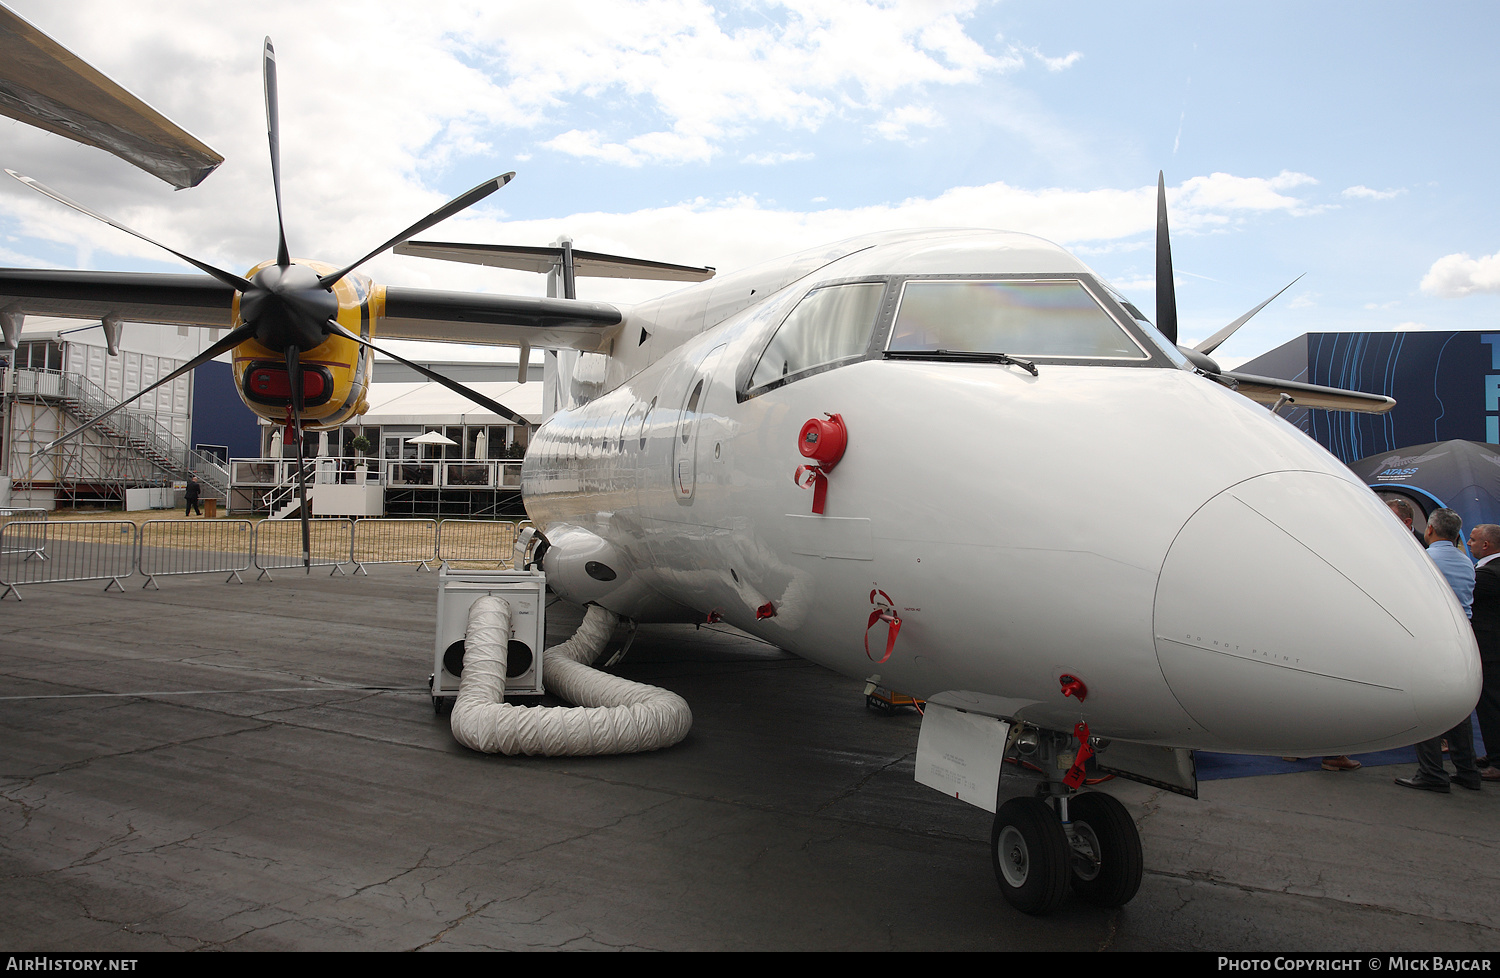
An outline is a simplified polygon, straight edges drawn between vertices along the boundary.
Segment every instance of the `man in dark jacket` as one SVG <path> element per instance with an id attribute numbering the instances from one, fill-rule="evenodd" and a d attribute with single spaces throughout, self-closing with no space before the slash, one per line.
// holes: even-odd
<path id="1" fill-rule="evenodd" d="M 1481 735 L 1489 755 L 1481 766 L 1481 777 L 1488 781 L 1500 781 L 1500 769 L 1494 762 L 1500 759 L 1500 558 L 1500 525 L 1482 523 L 1472 529 L 1469 539 L 1470 552 L 1478 559 L 1471 621 L 1480 652 L 1483 675 L 1483 686 L 1477 709 Z"/>
<path id="2" fill-rule="evenodd" d="M 201 485 L 194 475 L 190 474 L 186 485 L 185 500 L 185 517 L 193 515 L 195 510 L 200 517 L 202 513 L 199 503 L 201 492 Z"/>

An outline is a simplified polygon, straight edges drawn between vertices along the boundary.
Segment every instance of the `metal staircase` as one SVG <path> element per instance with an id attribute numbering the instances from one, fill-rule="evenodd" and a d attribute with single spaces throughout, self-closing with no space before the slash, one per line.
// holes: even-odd
<path id="1" fill-rule="evenodd" d="M 265 495 L 264 504 L 269 511 L 268 519 L 281 520 L 300 515 L 301 500 L 297 490 L 298 484 L 295 465 L 288 465 L 287 470 L 287 481 Z M 308 483 L 307 496 L 310 509 L 313 501 L 316 459 L 307 459 L 303 461 L 302 470 Z"/>
<path id="2" fill-rule="evenodd" d="M 189 454 L 189 462 L 193 471 L 197 474 L 203 487 L 203 495 L 213 495 L 221 498 L 227 506 L 230 481 L 230 474 L 227 465 L 216 456 L 193 450 Z"/>

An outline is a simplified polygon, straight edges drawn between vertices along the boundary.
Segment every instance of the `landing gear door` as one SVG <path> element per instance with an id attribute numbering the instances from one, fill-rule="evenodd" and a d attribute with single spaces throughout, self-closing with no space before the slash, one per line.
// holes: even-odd
<path id="1" fill-rule="evenodd" d="M 1112 774 L 1197 799 L 1198 795 L 1194 752 L 1190 749 L 1161 747 L 1116 740 L 1099 747 L 1095 755 L 1095 764 L 1100 772 Z"/>
<path id="2" fill-rule="evenodd" d="M 681 504 L 691 504 L 696 485 L 696 462 L 698 433 L 701 427 L 701 418 L 713 380 L 713 373 L 726 347 L 721 345 L 710 351 L 699 364 L 688 383 L 672 446 L 672 478 L 676 497 Z"/>
<path id="3" fill-rule="evenodd" d="M 957 799 L 992 812 L 996 810 L 997 790 L 1010 724 L 1000 719 L 936 704 L 929 701 L 921 724 L 915 770 L 915 780 Z"/>

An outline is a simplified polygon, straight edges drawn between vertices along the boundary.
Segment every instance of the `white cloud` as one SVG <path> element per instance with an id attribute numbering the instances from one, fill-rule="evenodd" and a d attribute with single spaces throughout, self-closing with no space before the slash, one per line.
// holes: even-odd
<path id="1" fill-rule="evenodd" d="M 923 94 L 935 87 L 966 86 L 1024 66 L 1012 52 L 989 50 L 966 30 L 979 0 L 890 3 L 883 0 L 764 0 L 721 11 L 703 0 L 500 2 L 367 3 L 358 16 L 340 17 L 337 44 L 299 0 L 268 0 L 253 7 L 207 8 L 190 0 L 156 0 L 149 16 L 131 16 L 112 0 L 14 0 L 17 11 L 226 155 L 227 162 L 200 187 L 178 196 L 102 154 L 18 124 L 5 125 L 7 162 L 180 250 L 240 270 L 264 256 L 276 236 L 263 125 L 259 41 L 268 32 L 276 42 L 281 97 L 283 193 L 292 253 L 341 260 L 444 201 L 447 173 L 482 163 L 493 174 L 550 151 L 621 167 L 711 162 L 726 153 L 762 165 L 814 157 L 795 143 L 774 154 L 748 142 L 763 127 L 812 133 L 835 117 L 853 119 L 889 139 L 905 139 L 942 121 Z M 80 266 L 103 254 L 172 261 L 106 227 L 90 224 L 16 187 L 0 187 L 0 232 L 70 246 Z M 497 213 L 524 188 L 505 191 L 480 207 Z"/>
<path id="2" fill-rule="evenodd" d="M 715 148 L 702 136 L 687 136 L 672 132 L 652 132 L 631 138 L 625 144 L 605 142 L 601 134 L 595 131 L 570 130 L 544 143 L 546 147 L 575 156 L 598 159 L 599 161 L 635 167 L 648 163 L 706 162 L 715 155 Z"/>
<path id="3" fill-rule="evenodd" d="M 1112 283 L 1116 289 L 1127 295 L 1136 294 L 1154 294 L 1157 279 L 1153 275 L 1126 279 L 1115 279 Z"/>
<path id="4" fill-rule="evenodd" d="M 742 158 L 742 162 L 757 165 L 773 165 L 781 163 L 809 160 L 815 158 L 813 153 L 804 151 L 770 152 L 765 152 L 748 154 Z"/>
<path id="5" fill-rule="evenodd" d="M 1050 72 L 1059 72 L 1068 68 L 1082 59 L 1083 55 L 1077 51 L 1073 51 L 1063 57 L 1049 57 L 1042 54 L 1035 46 L 1028 46 L 1023 49 L 1041 63 Z"/>
<path id="6" fill-rule="evenodd" d="M 891 141 L 908 141 L 912 139 L 910 129 L 915 126 L 933 128 L 941 124 L 941 119 L 931 107 L 918 105 L 906 105 L 891 111 L 886 117 L 870 126 L 876 133 Z"/>
<path id="7" fill-rule="evenodd" d="M 1275 178 L 1240 177 L 1218 172 L 1202 177 L 1194 177 L 1184 182 L 1174 195 L 1169 189 L 1169 203 L 1190 213 L 1199 211 L 1227 219 L 1225 212 L 1282 210 L 1294 215 L 1315 214 L 1320 208 L 1280 192 L 1301 186 L 1316 184 L 1317 180 L 1306 174 L 1283 170 Z"/>
<path id="8" fill-rule="evenodd" d="M 1379 191 L 1357 184 L 1342 191 L 1342 196 L 1349 198 L 1362 198 L 1378 200 L 1390 199 L 1406 193 L 1406 188 L 1398 188 L 1393 190 Z"/>
<path id="9" fill-rule="evenodd" d="M 784 255 L 801 247 L 897 227 L 989 227 L 1023 231 L 1060 243 L 1079 253 L 1149 248 L 1155 220 L 1155 186 L 1085 191 L 1050 188 L 1025 189 L 998 182 L 984 185 L 956 187 L 938 195 L 860 207 L 799 210 L 771 205 L 747 194 L 717 199 L 696 198 L 671 205 L 624 212 L 585 212 L 543 220 L 503 221 L 481 216 L 456 217 L 443 236 L 457 240 L 530 242 L 550 240 L 561 230 L 572 235 L 578 248 L 691 264 L 710 264 L 725 272 Z M 539 278 L 510 278 L 465 266 L 391 257 L 372 262 L 371 273 L 382 281 L 430 287 L 476 288 L 475 274 L 484 275 L 484 288 L 535 292 Z M 658 284 L 589 280 L 587 297 L 629 302 L 661 293 Z M 1190 224 L 1244 219 L 1234 208 L 1240 197 L 1228 193 L 1229 204 L 1206 205 L 1200 197 L 1193 209 L 1181 212 Z M 1154 279 L 1143 277 L 1122 287 L 1153 289 Z M 1249 179 L 1219 174 L 1219 184 Z"/>
<path id="10" fill-rule="evenodd" d="M 1435 262 L 1420 283 L 1421 292 L 1446 298 L 1456 298 L 1478 293 L 1500 293 L 1500 253 L 1473 259 L 1466 252 L 1444 256 Z"/>
<path id="11" fill-rule="evenodd" d="M 930 85 L 969 85 L 1014 65 L 989 53 L 965 32 L 964 21 L 976 7 L 972 0 L 940 0 L 919 4 L 894 4 L 870 0 L 786 0 L 778 4 L 749 4 L 741 12 L 755 15 L 756 26 L 727 27 L 710 4 L 696 0 L 640 0 L 634 3 L 554 3 L 549 5 L 480 7 L 467 27 L 468 44 L 488 54 L 503 98 L 538 120 L 564 114 L 571 100 L 615 99 L 625 111 L 614 114 L 608 145 L 631 147 L 641 135 L 625 132 L 639 114 L 654 115 L 676 136 L 719 144 L 760 125 L 815 131 L 837 113 L 880 115 L 898 92 L 910 99 Z M 618 152 L 603 157 L 630 165 L 639 155 Z"/>
<path id="12" fill-rule="evenodd" d="M 532 154 L 534 174 L 555 153 L 631 168 L 727 158 L 765 165 L 813 157 L 795 138 L 733 146 L 734 135 L 752 124 L 807 132 L 838 113 L 866 126 L 887 120 L 886 137 L 903 139 L 943 121 L 921 96 L 925 86 L 973 84 L 1024 67 L 1014 49 L 977 43 L 965 30 L 973 2 L 890 3 L 801 0 L 727 8 L 724 16 L 697 0 L 642 0 L 632 3 L 394 3 L 342 20 L 337 45 L 299 2 L 268 0 L 254 8 L 205 8 L 188 0 L 160 0 L 151 17 L 127 16 L 113 0 L 13 0 L 20 12 L 226 155 L 227 162 L 199 188 L 179 194 L 101 153 L 17 124 L 3 129 L 8 163 L 186 253 L 240 272 L 274 251 L 275 219 L 267 162 L 259 42 L 268 31 L 277 43 L 287 230 L 293 254 L 344 262 L 478 180 Z M 698 188 L 666 191 L 657 206 L 584 211 L 527 197 L 523 180 L 434 230 L 433 237 L 540 244 L 570 232 L 582 248 L 733 269 L 808 245 L 892 227 L 983 226 L 1027 231 L 1095 254 L 1150 248 L 1155 186 L 1085 190 L 978 184 L 860 207 L 826 207 L 827 185 L 775 189 L 779 200 L 813 199 L 800 212 L 747 196 L 690 197 Z M 70 212 L 7 180 L 0 182 L 0 229 L 20 265 L 27 251 L 80 267 L 182 267 L 141 242 Z M 1268 212 L 1303 216 L 1316 210 L 1295 193 L 1316 180 L 1284 171 L 1274 177 L 1199 176 L 1171 189 L 1173 231 L 1233 228 Z M 421 286 L 537 293 L 539 277 L 384 255 L 366 268 L 376 280 Z M 661 291 L 657 284 L 589 280 L 588 295 L 630 301 Z M 506 212 L 526 201 L 526 221 Z M 464 181 L 442 192 L 462 166 Z"/>

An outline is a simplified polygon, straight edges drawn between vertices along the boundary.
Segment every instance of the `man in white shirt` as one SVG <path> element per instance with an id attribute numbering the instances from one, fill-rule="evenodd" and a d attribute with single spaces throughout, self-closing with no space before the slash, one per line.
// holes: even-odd
<path id="1" fill-rule="evenodd" d="M 1413 777 L 1395 779 L 1396 784 L 1411 788 L 1448 794 L 1451 782 L 1475 791 L 1482 789 L 1483 777 L 1476 764 L 1470 716 L 1466 717 L 1442 736 L 1415 744 L 1419 769 Z M 1451 509 L 1441 508 L 1429 514 L 1426 536 L 1428 556 L 1447 580 L 1466 615 L 1472 619 L 1472 604 L 1475 582 L 1475 568 L 1462 548 L 1462 518 Z M 1457 772 L 1451 779 L 1446 773 L 1441 746 L 1443 739 L 1449 744 L 1448 759 L 1452 761 Z"/>

